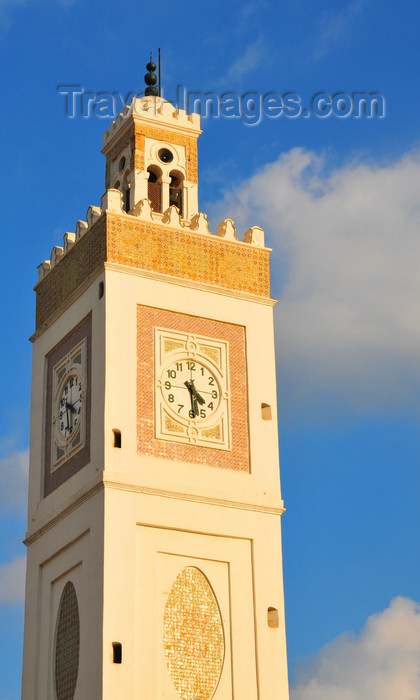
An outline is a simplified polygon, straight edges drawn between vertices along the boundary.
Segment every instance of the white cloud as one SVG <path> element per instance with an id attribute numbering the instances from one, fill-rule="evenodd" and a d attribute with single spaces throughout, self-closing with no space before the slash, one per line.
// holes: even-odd
<path id="1" fill-rule="evenodd" d="M 10 562 L 8 562 L 0 566 L 0 604 L 12 604 L 21 603 L 24 599 L 26 560 L 26 556 L 21 556 Z"/>
<path id="2" fill-rule="evenodd" d="M 350 30 L 359 15 L 366 5 L 366 0 L 355 0 L 343 8 L 335 12 L 325 14 L 320 18 L 319 25 L 319 33 L 313 43 L 313 47 L 312 60 L 318 60 L 327 54 L 331 50 L 342 45 L 345 40 L 350 38 Z"/>
<path id="3" fill-rule="evenodd" d="M 22 451 L 15 451 L 0 460 L 0 510 L 18 510 L 25 513 L 27 502 L 28 464 L 29 453 L 27 449 Z"/>
<path id="4" fill-rule="evenodd" d="M 284 401 L 280 402 L 287 411 L 318 403 L 323 396 L 361 412 L 382 410 L 407 411 L 417 405 L 420 386 L 420 334 L 419 311 L 420 285 L 420 153 L 412 153 L 389 165 L 355 163 L 327 172 L 325 158 L 301 149 L 293 149 L 226 195 L 213 209 L 219 221 L 229 216 L 234 219 L 239 231 L 255 224 L 265 227 L 268 244 L 273 247 L 272 262 L 273 292 L 281 297 L 276 309 L 277 341 L 280 388 Z"/>
<path id="5" fill-rule="evenodd" d="M 218 82 L 218 84 L 222 84 L 231 87 L 235 82 L 240 81 L 259 66 L 265 63 L 267 52 L 265 42 L 261 35 L 252 43 L 248 44 L 243 52 L 236 59 Z"/>
<path id="6" fill-rule="evenodd" d="M 386 610 L 370 617 L 360 635 L 343 634 L 321 649 L 311 662 L 302 664 L 298 669 L 295 681 L 291 690 L 291 700 L 417 700 L 420 696 L 420 605 L 406 598 L 399 597 L 394 599 Z"/>

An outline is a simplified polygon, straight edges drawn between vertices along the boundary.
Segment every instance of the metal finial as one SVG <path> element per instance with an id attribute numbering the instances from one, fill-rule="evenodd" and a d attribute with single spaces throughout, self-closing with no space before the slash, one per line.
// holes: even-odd
<path id="1" fill-rule="evenodd" d="M 148 72 L 145 74 L 144 79 L 147 86 L 145 90 L 145 96 L 158 96 L 159 92 L 158 88 L 156 87 L 157 77 L 155 72 L 157 67 L 155 63 L 152 60 L 152 51 L 150 54 L 150 61 L 147 63 L 146 68 Z"/>

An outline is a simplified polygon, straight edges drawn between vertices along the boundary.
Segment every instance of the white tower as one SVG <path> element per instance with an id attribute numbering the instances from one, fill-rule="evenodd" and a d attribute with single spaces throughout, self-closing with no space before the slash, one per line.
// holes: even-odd
<path id="1" fill-rule="evenodd" d="M 255 226 L 239 242 L 232 221 L 225 220 L 214 236 L 197 205 L 197 138 L 200 133 L 198 115 L 188 115 L 160 99 L 144 98 L 123 112 L 104 135 L 107 189 L 100 207 L 89 207 L 87 216 L 39 268 L 36 330 L 33 339 L 33 367 L 24 659 L 22 700 L 288 700 L 280 525 L 283 504 L 280 494 L 272 301 L 269 292 L 269 249 L 264 247 L 263 231 Z"/>

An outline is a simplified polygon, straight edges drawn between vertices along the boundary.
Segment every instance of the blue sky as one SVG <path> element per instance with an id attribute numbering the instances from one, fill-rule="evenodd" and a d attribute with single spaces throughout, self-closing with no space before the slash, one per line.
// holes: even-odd
<path id="1" fill-rule="evenodd" d="M 109 0 L 0 0 L 0 48 L 4 65 L 1 96 L 3 185 L 1 307 L 2 401 L 0 405 L 0 518 L 2 534 L 0 553 L 0 700 L 19 699 L 22 634 L 22 589 L 25 522 L 25 476 L 28 440 L 31 348 L 27 338 L 33 333 L 36 267 L 99 199 L 104 189 L 104 159 L 100 152 L 102 135 L 110 119 L 67 117 L 57 85 L 77 84 L 91 93 L 141 91 L 148 52 L 162 46 L 165 95 L 171 97 L 180 83 L 190 91 L 298 93 L 307 105 L 315 93 L 377 92 L 385 96 L 385 118 L 264 118 L 258 126 L 245 125 L 240 119 L 206 118 L 199 144 L 200 208 L 208 213 L 213 229 L 226 217 L 233 218 L 240 232 L 255 224 L 264 227 L 272 253 L 273 296 L 279 299 L 276 312 L 281 480 L 287 511 L 283 519 L 287 632 L 293 700 L 412 700 L 420 696 L 420 639 L 418 538 L 420 339 L 419 321 L 420 263 L 420 172 L 418 63 L 420 8 L 406 0 L 237 1 L 134 3 L 118 4 Z"/>

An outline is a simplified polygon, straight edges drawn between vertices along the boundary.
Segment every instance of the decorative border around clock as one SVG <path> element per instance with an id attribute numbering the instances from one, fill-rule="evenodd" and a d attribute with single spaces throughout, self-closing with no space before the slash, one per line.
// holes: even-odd
<path id="1" fill-rule="evenodd" d="M 137 310 L 137 452 L 141 454 L 229 469 L 248 472 L 249 465 L 248 407 L 246 354 L 245 345 L 245 328 L 242 326 L 153 307 L 138 305 Z M 222 450 L 208 446 L 184 444 L 156 438 L 154 432 L 154 327 L 162 327 L 176 331 L 198 335 L 229 343 L 229 361 L 231 416 L 231 450 Z"/>
<path id="2" fill-rule="evenodd" d="M 46 389 L 46 394 L 44 458 L 44 483 L 43 487 L 44 497 L 51 493 L 86 465 L 90 460 L 90 450 L 91 378 L 92 314 L 89 314 L 47 354 L 46 359 L 47 366 Z M 63 357 L 86 337 L 86 363 L 85 436 L 85 446 L 77 452 L 59 467 L 54 468 L 51 460 L 52 430 L 53 392 L 53 376 L 54 368 Z"/>

